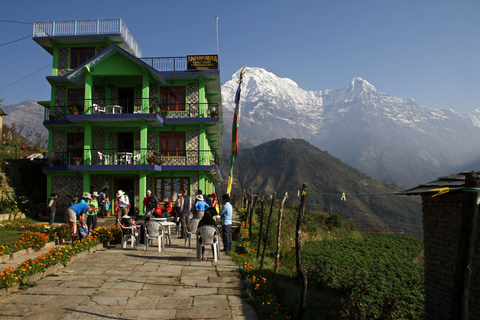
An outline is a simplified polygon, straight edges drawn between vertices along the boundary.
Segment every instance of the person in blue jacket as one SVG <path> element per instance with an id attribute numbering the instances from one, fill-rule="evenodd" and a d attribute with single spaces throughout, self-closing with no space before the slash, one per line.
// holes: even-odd
<path id="1" fill-rule="evenodd" d="M 71 236 L 73 240 L 78 238 L 77 231 L 77 219 L 83 228 L 87 228 L 86 221 L 86 214 L 95 210 L 95 206 L 80 202 L 69 207 L 67 211 L 68 215 L 68 222 Z"/>
<path id="2" fill-rule="evenodd" d="M 230 203 L 230 196 L 227 194 L 223 194 L 222 199 L 224 204 L 222 210 L 220 211 L 220 215 L 222 223 L 222 231 L 224 250 L 223 248 L 222 252 L 227 252 L 232 249 L 232 236 L 231 232 L 232 226 L 232 219 L 233 211 L 232 207 Z"/>
<path id="3" fill-rule="evenodd" d="M 209 206 L 205 201 L 203 195 L 198 195 L 196 196 L 195 211 L 194 218 L 197 218 L 201 220 L 203 218 L 205 210 L 209 208 Z"/>

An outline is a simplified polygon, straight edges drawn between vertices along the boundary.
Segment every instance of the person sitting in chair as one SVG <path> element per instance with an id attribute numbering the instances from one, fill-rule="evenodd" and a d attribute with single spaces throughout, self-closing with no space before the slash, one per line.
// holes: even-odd
<path id="1" fill-rule="evenodd" d="M 216 227 L 217 225 L 215 219 L 212 217 L 217 214 L 214 208 L 208 208 L 204 213 L 204 214 L 201 220 L 199 221 L 198 228 L 205 225 L 210 225 Z M 207 258 L 204 252 L 205 249 L 202 245 L 202 260 L 207 260 Z M 199 240 L 201 244 L 201 237 Z"/>

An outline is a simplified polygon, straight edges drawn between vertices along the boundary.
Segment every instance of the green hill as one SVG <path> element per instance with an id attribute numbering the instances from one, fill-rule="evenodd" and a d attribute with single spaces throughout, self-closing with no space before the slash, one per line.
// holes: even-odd
<path id="1" fill-rule="evenodd" d="M 276 191 L 281 196 L 286 190 L 290 196 L 290 200 L 298 200 L 297 194 L 303 183 L 306 183 L 308 188 L 307 207 L 312 210 L 317 210 L 341 214 L 342 218 L 346 220 L 353 218 L 358 228 L 383 228 L 418 236 L 422 235 L 422 220 L 420 198 L 395 195 L 391 194 L 402 190 L 395 185 L 374 179 L 345 164 L 340 160 L 317 148 L 303 140 L 295 139 L 279 139 L 271 141 L 250 149 L 241 149 L 234 166 L 234 178 L 233 193 L 241 193 L 246 189 L 264 196 Z M 228 152 L 224 158 L 222 175 L 227 178 L 230 165 L 230 157 Z M 346 201 L 341 201 L 342 193 L 346 193 Z M 227 189 L 223 184 L 221 190 Z"/>

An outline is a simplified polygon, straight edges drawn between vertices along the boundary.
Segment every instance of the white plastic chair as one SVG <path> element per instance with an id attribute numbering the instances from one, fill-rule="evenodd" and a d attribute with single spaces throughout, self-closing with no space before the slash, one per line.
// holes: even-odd
<path id="1" fill-rule="evenodd" d="M 110 164 L 110 156 L 104 154 L 99 151 L 97 151 L 99 158 L 99 159 L 102 164 L 106 165 Z"/>
<path id="2" fill-rule="evenodd" d="M 219 232 L 217 228 L 213 226 L 209 225 L 205 225 L 198 228 L 196 233 L 197 237 L 197 243 L 196 247 L 197 251 L 197 259 L 202 262 L 202 248 L 204 247 L 211 246 L 213 252 L 214 258 L 215 263 L 219 255 L 219 241 L 218 243 Z"/>
<path id="3" fill-rule="evenodd" d="M 134 164 L 140 164 L 141 155 L 142 154 L 138 153 L 134 156 Z"/>
<path id="4" fill-rule="evenodd" d="M 135 225 L 128 227 L 126 227 L 122 225 L 120 220 L 118 218 L 117 220 L 118 222 L 122 231 L 122 249 L 125 249 L 128 241 L 129 239 L 131 242 L 131 246 L 135 249 L 137 245 L 138 241 L 138 235 L 139 235 L 137 226 Z"/>
<path id="5" fill-rule="evenodd" d="M 187 236 L 185 239 L 185 247 L 187 244 L 187 239 L 188 241 L 188 246 L 191 247 L 191 238 L 192 234 L 196 234 L 197 229 L 200 219 L 195 218 L 190 220 L 187 226 Z"/>
<path id="6" fill-rule="evenodd" d="M 158 248 L 160 253 L 163 247 L 164 249 L 164 232 L 163 227 L 160 223 L 153 221 L 149 221 L 144 225 L 145 229 L 145 234 L 144 238 L 145 246 L 145 251 L 148 251 L 148 245 L 151 240 L 153 246 L 153 241 L 154 239 L 158 239 Z"/>
<path id="7" fill-rule="evenodd" d="M 100 107 L 96 104 L 91 105 L 93 106 L 94 113 L 104 113 L 106 112 L 106 108 L 104 107 Z"/>

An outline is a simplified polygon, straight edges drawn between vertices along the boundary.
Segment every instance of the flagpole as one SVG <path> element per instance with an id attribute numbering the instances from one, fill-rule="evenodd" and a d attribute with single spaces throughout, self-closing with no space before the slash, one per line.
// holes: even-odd
<path id="1" fill-rule="evenodd" d="M 218 34 L 218 12 L 216 15 L 216 34 L 217 50 L 217 56 L 219 53 L 219 49 Z"/>

